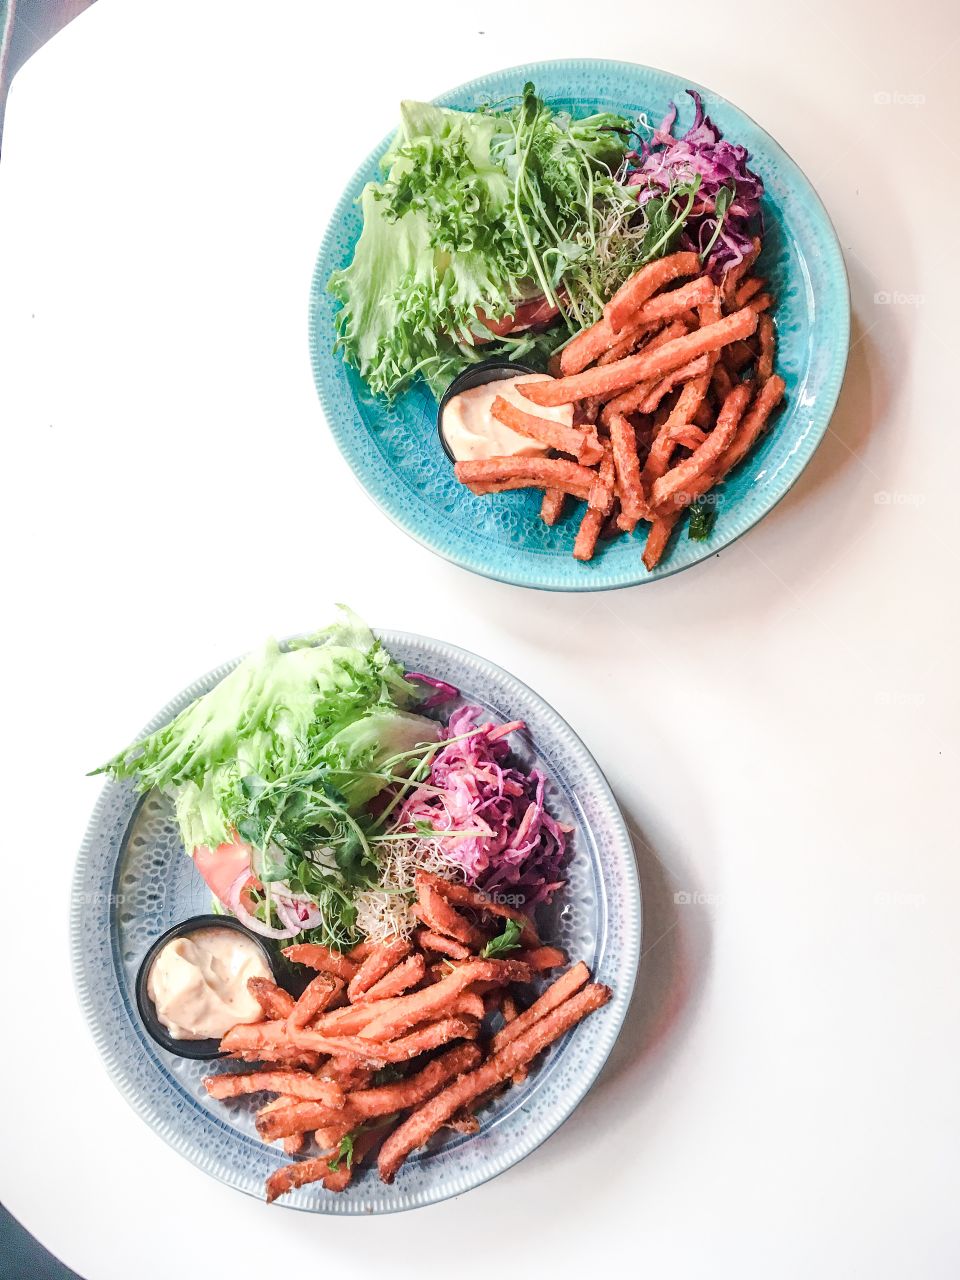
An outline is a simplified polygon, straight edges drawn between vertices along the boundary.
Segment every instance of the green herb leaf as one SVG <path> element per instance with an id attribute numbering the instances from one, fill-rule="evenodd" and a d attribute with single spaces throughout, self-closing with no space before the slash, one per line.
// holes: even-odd
<path id="1" fill-rule="evenodd" d="M 717 511 L 716 504 L 700 498 L 691 504 L 689 511 L 688 537 L 694 540 L 703 541 L 709 538 L 717 518 Z"/>
<path id="2" fill-rule="evenodd" d="M 715 197 L 714 210 L 716 220 L 713 232 L 706 246 L 702 251 L 700 255 L 701 262 L 705 262 L 716 241 L 720 234 L 727 213 L 736 193 L 735 183 L 731 183 L 730 187 L 724 186 L 720 188 Z"/>
<path id="3" fill-rule="evenodd" d="M 502 933 L 492 938 L 483 949 L 482 958 L 496 958 L 520 947 L 521 927 L 515 920 L 507 919 Z"/>
<path id="4" fill-rule="evenodd" d="M 339 1169 L 341 1163 L 345 1161 L 348 1169 L 352 1169 L 354 1150 L 354 1140 L 359 1130 L 344 1135 L 340 1142 L 337 1152 L 328 1161 L 328 1168 L 332 1171 Z"/>

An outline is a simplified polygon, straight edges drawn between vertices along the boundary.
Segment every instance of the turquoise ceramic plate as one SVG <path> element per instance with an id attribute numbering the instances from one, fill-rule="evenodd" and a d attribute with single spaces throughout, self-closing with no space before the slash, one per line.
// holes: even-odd
<path id="1" fill-rule="evenodd" d="M 465 568 L 505 582 L 547 589 L 585 591 L 629 586 L 669 575 L 717 553 L 763 517 L 793 485 L 822 437 L 834 408 L 845 368 L 849 338 L 849 298 L 839 241 L 818 196 L 796 165 L 764 130 L 726 100 L 686 79 L 643 66 L 601 60 L 574 60 L 532 64 L 500 72 L 466 84 L 438 100 L 443 105 L 466 109 L 519 92 L 529 79 L 550 103 L 581 115 L 608 109 L 659 121 L 671 100 L 678 102 L 681 129 L 692 121 L 692 105 L 684 89 L 700 89 L 709 113 L 728 138 L 746 146 L 765 183 L 765 247 L 761 268 L 777 297 L 778 369 L 787 382 L 787 402 L 772 431 L 721 487 L 718 519 L 709 540 L 690 541 L 683 521 L 659 566 L 650 574 L 640 558 L 647 525 L 641 524 L 635 534 L 603 545 L 593 561 L 585 566 L 571 559 L 578 513 L 549 529 L 539 520 L 539 496 L 529 492 L 477 498 L 457 483 L 436 436 L 434 399 L 421 384 L 390 406 L 375 398 L 333 350 L 335 305 L 324 289 L 331 272 L 348 264 L 362 226 L 356 200 L 364 184 L 375 177 L 386 140 L 366 159 L 339 202 L 321 248 L 313 280 L 310 309 L 310 343 L 315 380 L 329 425 L 343 454 L 368 494 L 397 525 L 434 551 Z"/>
<path id="2" fill-rule="evenodd" d="M 381 1184 L 374 1169 L 365 1169 L 341 1195 L 310 1185 L 276 1203 L 316 1212 L 346 1215 L 392 1212 L 430 1204 L 473 1188 L 515 1164 L 547 1139 L 583 1099 L 612 1049 L 630 1001 L 638 966 L 641 928 L 640 894 L 631 842 L 618 807 L 596 763 L 568 725 L 530 689 L 494 665 L 460 649 L 423 637 L 387 632 L 381 638 L 407 669 L 428 672 L 459 687 L 465 700 L 480 705 L 496 722 L 525 719 L 529 731 L 511 738 L 516 756 L 529 766 L 537 765 L 551 782 L 547 797 L 552 813 L 573 828 L 567 887 L 538 919 L 544 937 L 587 962 L 596 978 L 613 988 L 612 1000 L 551 1048 L 520 1087 L 513 1087 L 480 1113 L 481 1129 L 475 1136 L 448 1134 L 408 1159 L 391 1186 Z M 190 1161 L 233 1187 L 262 1198 L 265 1177 L 290 1159 L 258 1139 L 253 1122 L 258 1096 L 220 1104 L 208 1096 L 201 1079 L 216 1067 L 168 1054 L 149 1037 L 136 1013 L 135 982 L 142 959 L 152 942 L 174 924 L 209 909 L 209 895 L 179 841 L 171 805 L 156 795 L 138 796 L 127 782 L 106 785 L 92 817 L 76 869 L 71 924 L 73 965 L 81 1006 L 109 1073 L 132 1106 L 155 1131 Z M 154 719 L 147 731 L 158 728 L 222 678 L 235 665 L 229 662 L 184 691 Z"/>

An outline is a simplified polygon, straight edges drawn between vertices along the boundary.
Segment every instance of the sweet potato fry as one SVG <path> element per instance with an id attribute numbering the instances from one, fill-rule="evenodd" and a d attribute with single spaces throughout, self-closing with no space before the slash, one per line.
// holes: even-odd
<path id="1" fill-rule="evenodd" d="M 315 1017 L 326 1010 L 337 996 L 344 990 L 344 981 L 322 971 L 308 984 L 292 1009 L 288 1017 L 288 1033 L 307 1025 Z"/>
<path id="2" fill-rule="evenodd" d="M 777 375 L 773 375 L 761 387 L 753 404 L 743 417 L 736 435 L 732 443 L 722 456 L 716 470 L 719 478 L 725 475 L 742 461 L 766 426 L 767 420 L 782 398 L 785 391 L 785 382 Z"/>
<path id="3" fill-rule="evenodd" d="M 616 340 L 616 336 L 605 316 L 598 321 L 579 332 L 564 348 L 560 355 L 559 368 L 554 376 L 569 375 L 581 371 L 600 357 Z"/>
<path id="4" fill-rule="evenodd" d="M 604 308 L 604 317 L 615 335 L 632 321 L 640 307 L 656 292 L 675 279 L 698 274 L 701 269 L 699 255 L 693 252 L 681 252 L 657 260 L 640 269 L 617 291 Z"/>
<path id="5" fill-rule="evenodd" d="M 482 1055 L 476 1045 L 469 1043 L 456 1046 L 436 1058 L 418 1072 L 394 1083 L 352 1093 L 349 1098 L 349 1107 L 354 1114 L 364 1119 L 390 1114 L 420 1105 L 451 1080 L 479 1064 Z"/>
<path id="6" fill-rule="evenodd" d="M 609 364 L 621 359 L 632 353 L 651 332 L 659 326 L 655 325 L 639 325 L 625 328 L 614 342 L 599 357 L 597 363 L 601 365 Z"/>
<path id="7" fill-rule="evenodd" d="M 733 306 L 738 309 L 742 307 L 753 297 L 764 289 L 766 281 L 761 277 L 757 276 L 751 276 L 743 281 L 735 292 Z"/>
<path id="8" fill-rule="evenodd" d="M 429 880 L 418 873 L 416 883 L 420 918 L 434 932 L 448 935 L 474 951 L 479 950 L 486 943 L 486 937 L 482 930 L 471 924 L 434 886 Z"/>
<path id="9" fill-rule="evenodd" d="M 595 552 L 606 518 L 604 512 L 599 508 L 588 506 L 582 517 L 574 543 L 573 554 L 574 558 L 582 562 L 587 562 L 591 560 Z"/>
<path id="10" fill-rule="evenodd" d="M 589 469 L 569 460 L 538 457 L 505 457 L 455 463 L 454 471 L 459 481 L 476 491 L 478 486 L 494 484 L 512 488 L 532 487 L 537 488 L 556 488 L 587 501 L 594 477 Z M 537 383 L 529 386 L 548 385 Z"/>
<path id="11" fill-rule="evenodd" d="M 501 1008 L 504 1024 L 507 1025 L 515 1020 L 519 1013 L 515 999 L 507 992 L 502 999 Z M 526 1067 L 520 1067 L 513 1073 L 512 1083 L 516 1085 L 522 1084 L 528 1074 Z"/>
<path id="12" fill-rule="evenodd" d="M 540 940 L 532 921 L 527 915 L 517 909 L 495 901 L 481 891 L 463 883 L 445 880 L 441 877 L 421 870 L 418 874 L 418 881 L 426 880 L 449 901 L 459 906 L 465 906 L 482 913 L 512 920 L 521 927 L 520 944 L 525 947 L 536 947 L 540 945 Z"/>
<path id="13" fill-rule="evenodd" d="M 760 319 L 758 326 L 758 337 L 760 348 L 760 354 L 757 360 L 755 375 L 757 383 L 761 385 L 767 382 L 772 376 L 775 356 L 775 332 L 772 318 L 765 313 Z"/>
<path id="14" fill-rule="evenodd" d="M 256 1121 L 257 1132 L 264 1141 L 271 1142 L 288 1135 L 339 1123 L 347 1120 L 351 1121 L 351 1128 L 357 1121 L 348 1101 L 345 1108 L 332 1109 L 314 1101 L 302 1100 L 285 1106 L 274 1107 L 260 1112 Z"/>
<path id="15" fill-rule="evenodd" d="M 644 350 L 620 361 L 586 370 L 578 374 L 552 381 L 519 384 L 519 390 L 524 397 L 541 406 L 553 406 L 572 402 L 586 396 L 611 394 L 645 380 L 661 378 L 706 353 L 716 351 L 730 343 L 747 338 L 756 331 L 758 314 L 748 306 L 714 323 L 666 343 L 653 351 Z"/>
<path id="16" fill-rule="evenodd" d="M 400 996 L 393 999 L 373 1002 L 362 1002 L 330 1011 L 318 1019 L 312 1029 L 323 1035 L 354 1035 L 376 1017 L 395 1005 Z"/>
<path id="17" fill-rule="evenodd" d="M 639 461 L 634 426 L 621 414 L 614 414 L 610 423 L 610 436 L 623 516 L 634 525 L 645 516 L 646 508 L 641 487 Z"/>
<path id="18" fill-rule="evenodd" d="M 637 407 L 638 411 L 643 414 L 653 414 L 663 399 L 678 386 L 688 381 L 711 371 L 712 364 L 710 355 L 704 354 L 678 369 L 672 371 L 653 385 Z"/>
<path id="19" fill-rule="evenodd" d="M 675 406 L 655 436 L 643 467 L 641 482 L 645 494 L 649 495 L 654 483 L 666 472 L 677 442 L 673 433 L 677 427 L 687 425 L 703 404 L 709 383 L 709 376 L 703 375 L 685 384 Z"/>
<path id="20" fill-rule="evenodd" d="M 648 379 L 636 384 L 608 400 L 601 412 L 601 423 L 608 427 L 614 413 L 632 414 L 638 411 L 639 406 L 646 398 L 651 390 L 656 384 L 657 379 Z M 674 339 L 687 334 L 686 326 L 676 319 L 653 336 L 643 349 L 643 353 L 647 354 L 657 350 Z"/>
<path id="21" fill-rule="evenodd" d="M 612 507 L 614 492 L 614 468 L 612 452 L 608 446 L 600 466 L 598 476 L 575 540 L 573 557 L 581 561 L 589 561 L 593 557 L 598 539 L 606 517 Z"/>
<path id="22" fill-rule="evenodd" d="M 282 1140 L 282 1145 L 285 1153 L 291 1155 L 300 1154 L 305 1144 L 305 1135 L 302 1131 L 286 1135 Z M 298 1100 L 281 1095 L 262 1107 L 257 1114 L 258 1121 L 261 1115 L 266 1115 L 276 1110 L 293 1104 Z"/>
<path id="23" fill-rule="evenodd" d="M 280 1196 L 307 1184 L 320 1181 L 330 1173 L 328 1157 L 322 1156 L 286 1165 L 270 1174 L 266 1184 L 266 1201 L 269 1205 Z"/>
<path id="24" fill-rule="evenodd" d="M 357 965 L 342 954 L 315 943 L 301 943 L 284 948 L 282 954 L 291 961 L 332 975 L 348 983 L 356 973 Z"/>
<path id="25" fill-rule="evenodd" d="M 651 504 L 658 508 L 669 498 L 673 498 L 704 473 L 711 471 L 718 460 L 733 441 L 741 418 L 750 399 L 751 392 L 749 387 L 741 384 L 733 390 L 724 402 L 713 431 L 690 457 L 654 482 L 651 492 Z"/>
<path id="26" fill-rule="evenodd" d="M 410 942 L 403 938 L 377 944 L 370 948 L 347 988 L 348 999 L 352 1002 L 357 1001 L 365 992 L 408 956 L 412 950 Z"/>
<path id="27" fill-rule="evenodd" d="M 425 927 L 416 931 L 414 936 L 418 945 L 423 951 L 431 952 L 457 960 L 467 959 L 471 954 L 469 948 L 453 939 L 434 932 Z"/>
<path id="28" fill-rule="evenodd" d="M 706 434 L 703 430 L 692 424 L 679 424 L 668 429 L 676 445 L 694 450 L 700 446 L 706 438 Z"/>
<path id="29" fill-rule="evenodd" d="M 274 1070 L 243 1073 L 227 1073 L 205 1077 L 203 1082 L 210 1096 L 219 1100 L 261 1092 L 272 1092 L 315 1101 L 330 1107 L 342 1106 L 345 1097 L 344 1090 L 334 1081 L 320 1078 L 304 1071 L 286 1070 Z"/>
<path id="30" fill-rule="evenodd" d="M 274 1060 L 269 1056 L 270 1052 L 293 1048 L 287 1034 L 286 1018 L 251 1024 L 239 1024 L 228 1031 L 221 1040 L 220 1049 L 227 1053 L 241 1052 L 250 1053 L 259 1053 L 262 1059 L 270 1061 Z"/>
<path id="31" fill-rule="evenodd" d="M 346 1119 L 331 1125 L 322 1126 L 314 1131 L 314 1140 L 321 1152 L 332 1154 L 339 1145 L 342 1139 L 354 1126 L 352 1120 Z"/>
<path id="32" fill-rule="evenodd" d="M 764 292 L 756 295 L 749 300 L 746 305 L 759 313 L 767 311 L 772 305 L 772 298 L 768 293 Z"/>
<path id="33" fill-rule="evenodd" d="M 454 1115 L 480 1095 L 497 1086 L 519 1068 L 523 1067 L 585 1016 L 599 1008 L 609 1000 L 611 993 L 608 987 L 591 983 L 540 1019 L 476 1069 L 462 1076 L 412 1113 L 384 1142 L 378 1161 L 381 1178 L 388 1183 L 392 1181 L 401 1164 L 412 1151 L 423 1144 Z M 509 1026 L 517 1026 L 519 1018 Z"/>
<path id="34" fill-rule="evenodd" d="M 399 997 L 393 1007 L 381 1014 L 362 1029 L 358 1038 L 364 1041 L 382 1041 L 391 1039 L 429 1018 L 442 1014 L 448 1005 L 470 985 L 477 981 L 529 982 L 532 976 L 529 967 L 510 960 L 491 960 L 469 960 L 457 966 L 444 978 L 432 986 L 407 996 Z M 371 1046 L 378 1054 L 383 1045 L 375 1044 Z M 304 1048 L 320 1047 L 305 1042 Z"/>
<path id="35" fill-rule="evenodd" d="M 713 290 L 712 284 L 705 276 L 674 291 L 657 295 L 638 308 L 629 324 L 618 332 L 614 332 L 605 316 L 589 329 L 582 331 L 565 349 L 560 364 L 561 375 L 570 375 L 581 371 L 595 360 L 603 366 L 625 357 L 640 343 L 644 336 L 655 330 L 666 321 L 676 319 L 687 329 L 686 318 L 690 313 L 691 306 L 704 300 Z"/>
<path id="36" fill-rule="evenodd" d="M 370 987 L 360 998 L 359 1003 L 373 1003 L 398 995 L 419 983 L 425 975 L 426 965 L 422 954 L 417 953 L 409 956 Z"/>
<path id="37" fill-rule="evenodd" d="M 528 950 L 522 950 L 516 953 L 515 959 L 526 964 L 535 972 L 540 972 L 559 967 L 566 963 L 565 953 L 561 949 L 550 946 L 544 946 L 539 948 Z"/>
<path id="38" fill-rule="evenodd" d="M 591 973 L 584 962 L 578 962 L 551 984 L 532 1005 L 498 1032 L 494 1037 L 491 1046 L 492 1053 L 497 1053 L 548 1013 L 563 1003 L 588 982 Z"/>
<path id="39" fill-rule="evenodd" d="M 324 1046 L 329 1045 L 339 1054 L 352 1055 L 357 1061 L 357 1065 L 372 1065 L 378 1067 L 392 1063 L 403 1062 L 456 1039 L 475 1039 L 478 1033 L 478 1023 L 475 1018 L 463 1016 L 444 1016 L 435 1021 L 418 1020 L 422 1025 L 408 1024 L 413 1028 L 408 1034 L 374 1040 L 357 1036 L 325 1038 L 309 1030 L 301 1031 L 297 1037 L 304 1039 L 307 1047 L 314 1047 L 323 1053 L 331 1050 Z M 439 984 L 419 994 L 425 994 L 436 989 Z"/>
<path id="40" fill-rule="evenodd" d="M 296 1162 L 278 1169 L 268 1177 L 266 1185 L 266 1203 L 271 1203 L 280 1196 L 300 1187 L 316 1182 L 322 1182 L 327 1190 L 339 1192 L 345 1190 L 352 1179 L 354 1171 L 370 1153 L 383 1136 L 384 1128 L 376 1130 L 364 1131 L 358 1134 L 354 1140 L 351 1161 L 340 1161 L 335 1168 L 331 1168 L 331 1157 L 326 1155 Z"/>
<path id="41" fill-rule="evenodd" d="M 555 525 L 561 517 L 566 496 L 562 489 L 547 489 L 544 494 L 541 506 L 541 517 L 544 523 L 549 526 Z"/>
<path id="42" fill-rule="evenodd" d="M 268 979 L 260 977 L 252 977 L 247 980 L 247 989 L 260 1005 L 266 1019 L 275 1019 L 286 1018 L 294 1007 L 294 1001 L 290 994 Z"/>
<path id="43" fill-rule="evenodd" d="M 759 237 L 754 237 L 751 250 L 746 253 L 739 263 L 728 270 L 724 278 L 722 289 L 722 300 L 728 310 L 735 305 L 736 294 L 740 284 L 752 268 L 761 251 L 761 241 Z"/>
<path id="44" fill-rule="evenodd" d="M 348 1055 L 333 1055 L 322 1069 L 322 1079 L 330 1078 L 345 1091 L 360 1089 L 367 1087 L 374 1074 L 374 1070 L 358 1063 L 355 1057 Z"/>
<path id="45" fill-rule="evenodd" d="M 357 944 L 347 952 L 348 958 L 356 964 L 361 965 L 374 950 L 382 944 L 365 940 Z"/>
<path id="46" fill-rule="evenodd" d="M 648 300 L 637 312 L 633 323 L 644 326 L 683 316 L 690 309 L 707 302 L 714 294 L 715 286 L 708 276 L 701 276 L 668 292 L 660 293 Z"/>
<path id="47" fill-rule="evenodd" d="M 602 452 L 595 432 L 572 427 L 526 412 L 498 395 L 494 401 L 490 411 L 493 417 L 514 431 L 560 452 L 570 454 L 585 466 L 593 465 L 600 459 Z"/>

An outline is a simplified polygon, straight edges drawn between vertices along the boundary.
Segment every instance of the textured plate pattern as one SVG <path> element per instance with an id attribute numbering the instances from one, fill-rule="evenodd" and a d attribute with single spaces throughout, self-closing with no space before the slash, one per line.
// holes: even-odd
<path id="1" fill-rule="evenodd" d="M 588 1090 L 613 1046 L 630 1000 L 638 964 L 641 925 L 639 888 L 630 840 L 615 801 L 594 760 L 564 721 L 528 688 L 498 668 L 460 649 L 411 635 L 382 633 L 385 644 L 409 670 L 424 670 L 453 683 L 497 720 L 526 719 L 530 735 L 513 735 L 516 754 L 528 765 L 539 764 L 555 784 L 549 799 L 554 814 L 576 826 L 568 889 L 543 922 L 545 937 L 559 940 L 573 957 L 588 960 L 598 979 L 612 986 L 615 998 L 551 1049 L 522 1088 L 514 1088 L 483 1112 L 479 1134 L 455 1137 L 410 1159 L 389 1188 L 368 1169 L 341 1196 L 308 1186 L 281 1202 L 301 1209 L 344 1214 L 397 1211 L 431 1203 L 476 1187 L 530 1153 L 565 1120 Z M 250 1098 L 227 1105 L 211 1102 L 199 1082 L 210 1066 L 167 1055 L 146 1035 L 135 1010 L 134 985 L 138 965 L 151 942 L 173 923 L 207 909 L 209 898 L 189 859 L 183 856 L 170 805 L 158 796 L 137 797 L 129 783 L 108 783 L 95 809 L 76 869 L 71 922 L 73 963 L 81 1005 L 109 1072 L 130 1103 L 165 1140 L 201 1168 L 245 1192 L 262 1197 L 265 1176 L 286 1161 L 280 1150 L 264 1146 L 255 1135 Z M 156 728 L 221 679 L 235 664 L 229 663 L 203 678 L 168 705 L 147 728 Z"/>
<path id="2" fill-rule="evenodd" d="M 316 385 L 328 422 L 340 449 L 366 491 L 398 526 L 433 550 L 465 568 L 513 584 L 557 590 L 595 590 L 628 586 L 663 577 L 711 556 L 750 528 L 782 498 L 802 471 L 824 433 L 839 394 L 849 344 L 849 297 L 840 247 L 822 203 L 798 167 L 763 129 L 722 97 L 702 88 L 708 111 L 728 137 L 746 146 L 767 187 L 764 211 L 767 233 L 761 268 L 778 298 L 779 371 L 787 382 L 787 402 L 772 431 L 718 491 L 719 517 L 708 541 L 688 540 L 684 521 L 660 565 L 650 574 L 639 559 L 647 526 L 604 545 L 588 566 L 571 560 L 578 513 L 549 529 L 539 519 L 539 497 L 529 491 L 477 498 L 457 483 L 436 436 L 434 398 L 420 385 L 389 406 L 371 396 L 353 370 L 333 353 L 335 304 L 324 288 L 332 271 L 348 265 L 362 225 L 356 200 L 364 184 L 375 177 L 386 140 L 363 163 L 339 202 L 321 248 L 313 280 L 310 307 L 310 347 Z M 692 121 L 692 107 L 684 90 L 697 84 L 645 66 L 597 59 L 538 63 L 499 72 L 464 85 L 438 100 L 443 105 L 466 109 L 519 92 L 529 78 L 551 104 L 585 115 L 599 109 L 641 114 L 657 124 L 671 99 L 678 103 L 682 129 Z"/>

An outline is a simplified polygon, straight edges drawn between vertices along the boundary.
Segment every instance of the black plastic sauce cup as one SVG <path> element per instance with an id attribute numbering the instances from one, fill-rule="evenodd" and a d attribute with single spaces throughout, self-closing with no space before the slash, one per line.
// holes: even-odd
<path id="1" fill-rule="evenodd" d="M 151 946 L 144 957 L 137 975 L 135 991 L 137 1008 L 143 1025 L 156 1043 L 169 1052 L 188 1059 L 211 1060 L 222 1056 L 219 1039 L 186 1040 L 173 1037 L 158 1019 L 155 1006 L 147 991 L 149 973 L 161 949 L 173 939 L 195 933 L 201 930 L 217 928 L 238 932 L 256 944 L 279 986 L 279 976 L 277 962 L 263 940 L 246 928 L 234 917 L 209 914 L 190 918 L 174 926 L 158 938 Z"/>

